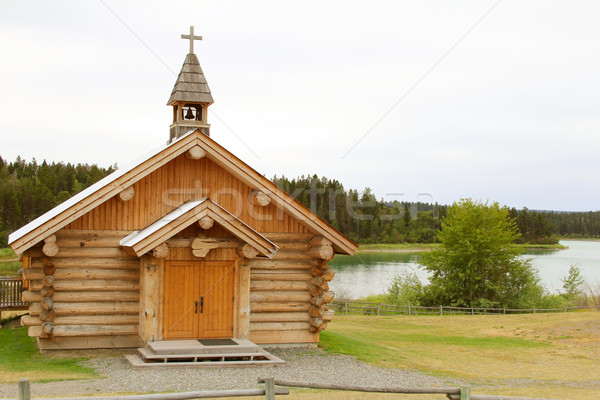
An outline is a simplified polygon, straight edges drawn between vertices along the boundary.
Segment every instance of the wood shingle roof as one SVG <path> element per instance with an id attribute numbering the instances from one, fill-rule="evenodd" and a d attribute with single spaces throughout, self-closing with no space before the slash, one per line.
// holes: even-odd
<path id="1" fill-rule="evenodd" d="M 168 105 L 172 105 L 176 102 L 203 103 L 214 103 L 212 95 L 201 67 L 198 59 L 195 54 L 191 53 L 187 55 L 168 102 Z"/>

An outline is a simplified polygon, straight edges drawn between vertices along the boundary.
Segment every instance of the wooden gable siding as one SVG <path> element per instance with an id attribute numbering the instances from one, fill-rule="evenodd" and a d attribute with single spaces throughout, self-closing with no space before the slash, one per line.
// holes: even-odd
<path id="1" fill-rule="evenodd" d="M 306 227 L 273 204 L 263 207 L 253 205 L 250 198 L 252 189 L 207 157 L 197 160 L 189 159 L 181 155 L 137 182 L 133 186 L 135 193 L 134 198 L 126 202 L 120 200 L 116 196 L 101 204 L 68 225 L 64 229 L 115 230 L 133 231 L 144 228 L 187 201 L 203 197 L 208 197 L 259 232 L 307 232 Z"/>

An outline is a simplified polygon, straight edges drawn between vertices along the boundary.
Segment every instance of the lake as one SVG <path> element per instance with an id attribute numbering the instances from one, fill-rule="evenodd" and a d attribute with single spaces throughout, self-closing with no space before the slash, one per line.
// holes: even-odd
<path id="1" fill-rule="evenodd" d="M 337 272 L 329 287 L 340 297 L 356 298 L 365 297 L 369 295 L 385 293 L 394 276 L 404 271 L 414 272 L 425 284 L 428 279 L 428 273 L 417 266 L 420 253 L 392 252 L 366 252 L 350 256 L 337 255 L 329 264 Z M 543 285 L 551 292 L 559 291 L 562 287 L 561 278 L 567 276 L 570 265 L 576 265 L 581 269 L 583 277 L 588 283 L 595 285 L 600 283 L 600 241 L 585 241 L 563 240 L 559 242 L 569 248 L 562 250 L 529 250 L 525 252 L 524 256 L 531 259 L 534 267 L 538 269 Z"/>

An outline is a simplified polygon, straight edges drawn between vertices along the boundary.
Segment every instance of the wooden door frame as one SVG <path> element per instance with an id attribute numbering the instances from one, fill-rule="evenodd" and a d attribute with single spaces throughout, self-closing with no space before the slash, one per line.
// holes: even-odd
<path id="1" fill-rule="evenodd" d="M 167 260 L 146 255 L 140 258 L 140 289 L 139 312 L 139 335 L 144 342 L 164 340 L 163 334 L 165 270 Z M 250 268 L 248 259 L 235 256 L 234 260 L 220 260 L 224 261 L 233 261 L 234 269 L 234 297 L 233 320 L 233 338 L 245 339 L 249 338 L 250 310 Z M 199 258 L 188 261 L 201 261 Z"/>

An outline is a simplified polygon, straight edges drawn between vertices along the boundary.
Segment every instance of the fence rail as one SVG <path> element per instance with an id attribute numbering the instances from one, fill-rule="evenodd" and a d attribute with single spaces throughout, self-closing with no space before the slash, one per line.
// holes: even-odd
<path id="1" fill-rule="evenodd" d="M 570 312 L 584 310 L 592 310 L 596 313 L 600 307 L 599 305 L 589 306 L 567 307 L 556 309 L 535 309 L 485 308 L 440 306 L 434 307 L 412 306 L 400 306 L 380 303 L 364 302 L 349 300 L 335 300 L 328 306 L 339 314 L 346 315 L 442 315 L 488 315 L 511 314 L 526 314 L 547 313 Z"/>
<path id="2" fill-rule="evenodd" d="M 52 398 L 35 398 L 34 400 L 160 400 L 184 400 L 210 398 L 264 396 L 266 400 L 275 400 L 276 395 L 290 395 L 289 387 L 367 392 L 374 393 L 418 394 L 444 394 L 451 400 L 553 400 L 548 399 L 521 397 L 472 394 L 470 387 L 452 388 L 445 388 L 439 387 L 433 388 L 419 387 L 413 388 L 348 385 L 326 384 L 278 380 L 271 377 L 269 378 L 258 378 L 258 383 L 264 383 L 264 389 L 241 389 L 214 391 L 203 391 L 140 395 L 89 397 Z M 18 400 L 32 400 L 29 379 L 20 379 L 18 383 Z M 286 386 L 286 388 L 276 387 L 277 386 Z M 0 399 L 1 400 L 14 400 L 12 399 Z"/>
<path id="3" fill-rule="evenodd" d="M 0 277 L 0 321 L 2 317 L 2 311 L 7 310 L 22 310 L 28 308 L 28 303 L 23 302 L 21 298 L 21 294 L 23 290 L 23 280 L 19 277 Z"/>

